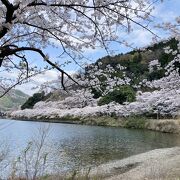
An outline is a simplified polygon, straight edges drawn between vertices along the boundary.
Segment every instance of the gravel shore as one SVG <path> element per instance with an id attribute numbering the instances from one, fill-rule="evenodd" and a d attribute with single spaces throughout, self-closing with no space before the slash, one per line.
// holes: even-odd
<path id="1" fill-rule="evenodd" d="M 157 180 L 176 180 L 180 179 L 180 147 L 175 147 L 173 148 L 157 149 L 144 153 L 132 156 L 122 160 L 119 160 L 104 164 L 91 171 L 91 175 L 99 177 L 99 179 L 114 180 Z"/>

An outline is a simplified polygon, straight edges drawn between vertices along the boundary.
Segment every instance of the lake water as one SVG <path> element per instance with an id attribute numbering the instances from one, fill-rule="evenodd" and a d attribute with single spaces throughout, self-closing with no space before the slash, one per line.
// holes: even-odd
<path id="1" fill-rule="evenodd" d="M 180 146 L 180 136 L 173 134 L 169 134 L 145 130 L 140 130 L 128 129 L 113 127 L 105 127 L 91 126 L 70 124 L 52 123 L 50 125 L 50 130 L 48 138 L 48 141 L 52 143 L 59 153 L 60 158 L 59 162 L 62 169 L 74 169 L 84 167 L 94 166 L 113 160 L 120 159 L 136 154 L 148 151 L 153 149 L 160 148 L 165 148 L 169 147 Z M 32 136 L 38 137 L 37 130 L 40 127 L 44 126 L 48 126 L 49 123 L 42 122 L 20 121 L 10 120 L 6 120 L 0 119 L 0 132 L 1 140 L 6 140 L 17 154 L 25 148 L 27 144 L 30 140 Z"/>

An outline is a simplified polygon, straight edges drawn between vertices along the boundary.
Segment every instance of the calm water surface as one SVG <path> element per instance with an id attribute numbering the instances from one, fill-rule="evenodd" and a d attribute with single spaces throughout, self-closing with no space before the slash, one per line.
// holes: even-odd
<path id="1" fill-rule="evenodd" d="M 102 127 L 81 125 L 67 124 L 55 123 L 51 123 L 50 126 L 49 141 L 55 145 L 58 150 L 61 157 L 60 162 L 61 166 L 65 169 L 71 169 L 98 165 L 112 160 L 125 158 L 126 157 L 158 148 L 164 148 L 176 146 L 180 146 L 180 136 L 173 134 L 169 134 L 144 130 L 137 130 L 120 128 L 108 127 Z M 18 152 L 19 151 L 24 149 L 32 136 L 38 137 L 37 132 L 37 128 L 44 126 L 48 126 L 48 123 L 40 122 L 20 121 L 10 120 L 6 120 L 0 119 L 0 136 L 1 140 L 7 140 L 14 151 Z"/>

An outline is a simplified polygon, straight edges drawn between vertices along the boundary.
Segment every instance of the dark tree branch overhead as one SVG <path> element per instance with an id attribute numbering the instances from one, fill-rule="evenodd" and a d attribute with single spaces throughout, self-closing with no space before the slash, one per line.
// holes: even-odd
<path id="1" fill-rule="evenodd" d="M 109 2 L 103 5 L 98 5 L 96 6 L 94 2 L 93 6 L 89 5 L 80 4 L 70 3 L 65 4 L 61 3 L 53 3 L 47 4 L 47 3 L 42 1 L 42 2 L 33 1 L 33 2 L 28 4 L 27 6 L 31 7 L 31 6 L 35 7 L 33 6 L 48 6 L 52 7 L 50 6 L 55 7 L 65 7 L 69 8 L 74 7 L 81 7 L 85 8 L 94 9 L 105 8 L 105 7 L 113 5 L 113 6 L 121 3 L 122 4 L 127 2 L 130 0 L 119 0 L 121 1 Z"/>
<path id="2" fill-rule="evenodd" d="M 13 20 L 15 19 L 14 12 L 18 9 L 19 5 L 12 6 L 14 5 L 12 4 L 7 0 L 1 0 L 1 1 L 6 7 L 6 14 L 5 23 L 10 23 L 11 25 L 12 21 Z M 1 38 L 8 32 L 8 28 L 7 27 L 3 27 L 3 28 L 0 32 L 0 38 Z"/>
<path id="3" fill-rule="evenodd" d="M 5 51 L 2 50 L 3 54 L 3 56 L 6 56 L 13 55 L 13 54 L 17 56 L 16 52 L 17 53 L 23 51 L 32 51 L 36 52 L 41 55 L 42 58 L 50 65 L 54 68 L 58 70 L 60 72 L 61 72 L 62 76 L 63 78 L 65 74 L 69 79 L 70 79 L 77 84 L 79 83 L 75 81 L 70 75 L 60 68 L 54 63 L 48 59 L 46 55 L 42 52 L 42 50 L 36 48 L 28 47 L 18 47 L 14 49 L 12 49 L 8 47 L 4 47 Z M 65 87 L 62 79 L 62 86 L 65 90 Z M 18 56 L 23 59 L 25 58 L 23 57 L 22 57 Z M 0 56 L 2 56 L 1 53 Z M 27 64 L 27 61 L 26 62 Z"/>

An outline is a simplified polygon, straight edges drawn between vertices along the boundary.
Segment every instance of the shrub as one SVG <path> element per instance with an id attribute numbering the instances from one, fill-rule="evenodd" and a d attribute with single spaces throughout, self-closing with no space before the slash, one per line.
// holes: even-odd
<path id="1" fill-rule="evenodd" d="M 125 124 L 124 127 L 128 128 L 143 129 L 145 126 L 145 122 L 146 122 L 145 118 L 137 116 L 138 117 L 134 116 L 136 117 L 130 117 L 125 120 Z"/>
<path id="2" fill-rule="evenodd" d="M 21 107 L 22 111 L 24 109 L 32 109 L 35 104 L 40 101 L 43 100 L 44 96 L 45 98 L 45 94 L 44 91 L 40 93 L 35 93 L 32 97 L 28 98 L 28 99 Z"/>
<path id="3" fill-rule="evenodd" d="M 99 106 L 100 104 L 100 106 L 105 104 L 109 104 L 109 103 L 114 101 L 120 104 L 123 104 L 125 102 L 131 102 L 135 101 L 135 92 L 132 87 L 131 87 L 127 85 L 126 86 L 122 86 L 118 88 L 113 90 L 113 91 L 109 93 L 105 96 L 101 97 L 101 98 L 98 103 Z"/>
<path id="4" fill-rule="evenodd" d="M 152 73 L 148 74 L 147 79 L 150 81 L 156 80 L 161 78 L 164 77 L 165 73 L 165 70 L 163 69 L 159 70 L 158 70 L 151 72 Z"/>
<path id="5" fill-rule="evenodd" d="M 94 88 L 92 88 L 91 91 L 92 95 L 93 93 L 93 98 L 97 99 L 98 98 L 102 96 L 102 92 L 99 91 Z"/>

